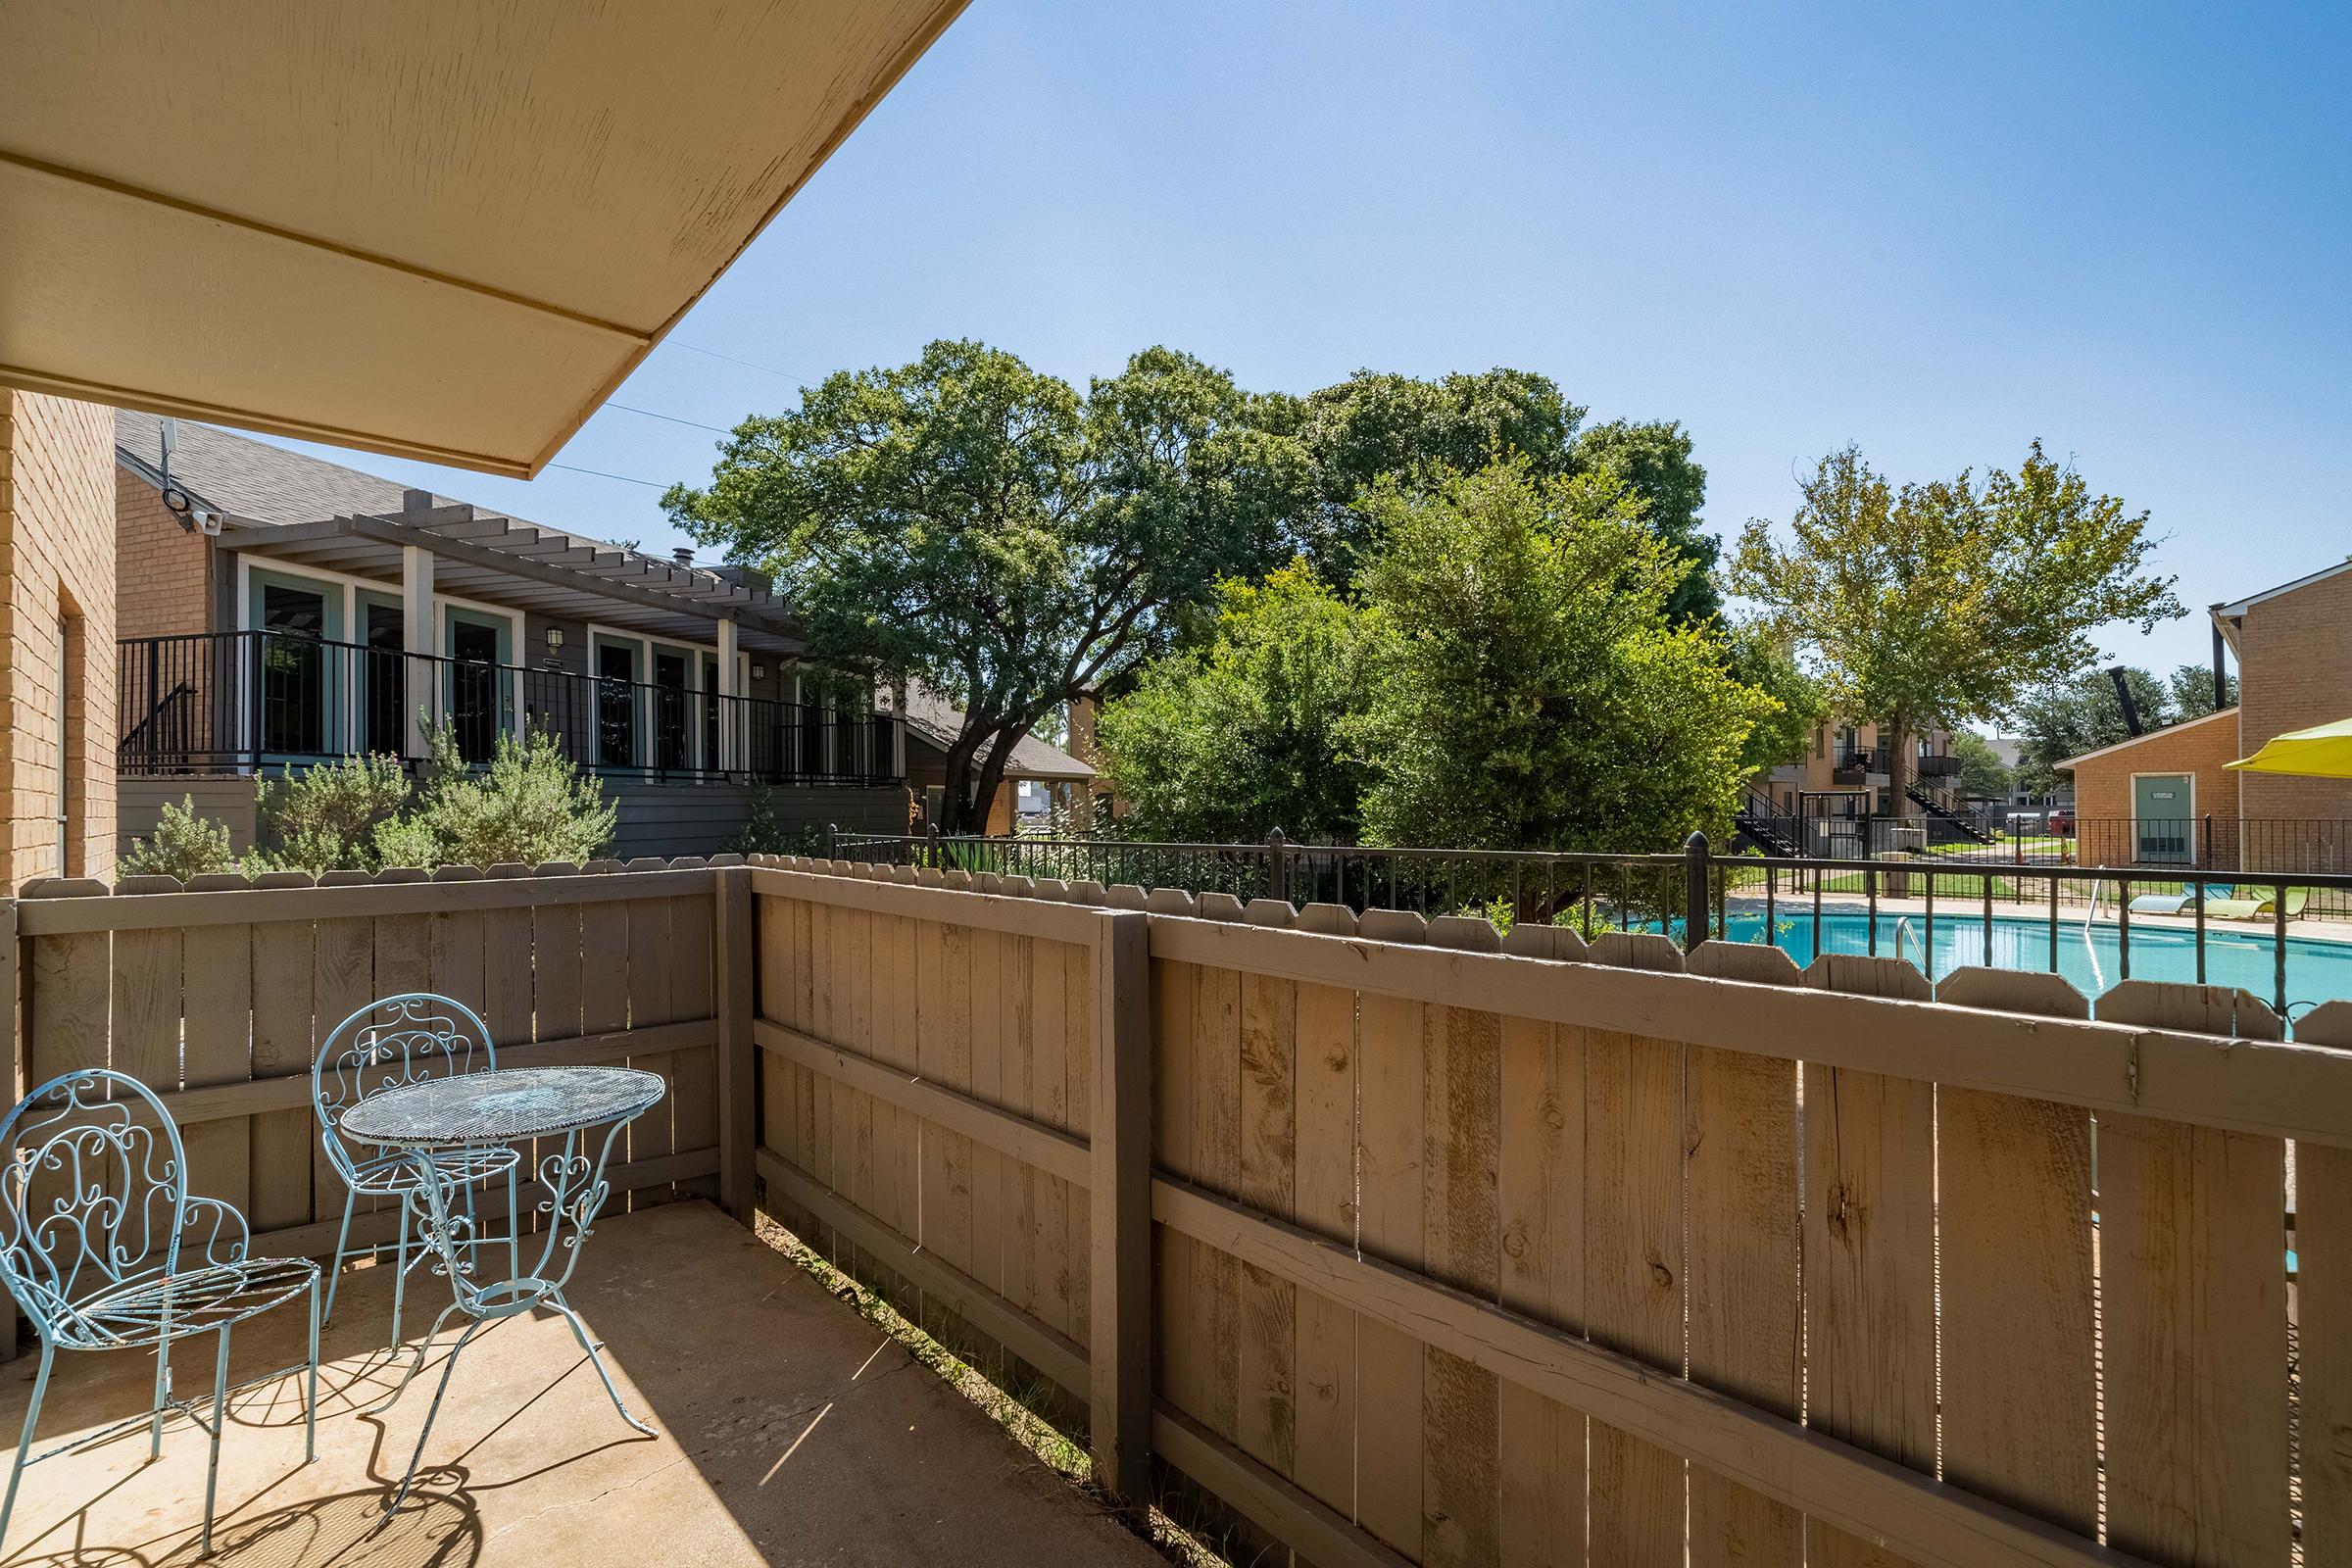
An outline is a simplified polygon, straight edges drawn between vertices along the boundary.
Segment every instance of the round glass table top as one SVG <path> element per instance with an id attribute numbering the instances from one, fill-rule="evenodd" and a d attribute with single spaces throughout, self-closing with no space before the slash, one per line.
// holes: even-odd
<path id="1" fill-rule="evenodd" d="M 479 1072 L 399 1086 L 363 1099 L 343 1111 L 337 1123 L 345 1135 L 362 1143 L 415 1149 L 486 1145 L 578 1130 L 635 1116 L 658 1102 L 665 1092 L 665 1081 L 657 1074 L 629 1068 L 591 1066 L 555 1066 Z"/>

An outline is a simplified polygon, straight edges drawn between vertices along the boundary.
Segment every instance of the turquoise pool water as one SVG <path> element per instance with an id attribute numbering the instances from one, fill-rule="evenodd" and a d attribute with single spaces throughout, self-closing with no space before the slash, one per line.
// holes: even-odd
<path id="1" fill-rule="evenodd" d="M 1898 919 L 1906 921 L 1901 954 L 1938 978 L 1958 966 L 1977 965 L 2034 971 L 2050 970 L 2050 938 L 2047 918 L 1995 915 L 1988 935 L 1981 918 L 1953 918 L 1939 910 L 1926 961 L 1929 925 L 1921 915 L 1879 915 L 1877 952 L 1883 956 L 1896 954 Z M 2291 1016 L 2320 1002 L 2352 998 L 2352 944 L 2289 936 L 2286 941 L 2286 993 Z M 2206 941 L 2206 982 L 2241 987 L 2266 1003 L 2275 999 L 2275 942 L 2270 932 L 2209 926 Z M 2060 916 L 2056 969 L 2087 996 L 2096 996 L 2125 977 L 2117 925 L 2104 919 L 2086 932 L 2080 914 Z M 2134 924 L 2131 936 L 2132 978 L 2193 982 L 2197 978 L 2194 932 Z M 1776 912 L 1774 941 L 1801 966 L 1816 955 L 1810 908 L 1784 906 Z M 1825 911 L 1821 921 L 1822 951 L 1861 955 L 1870 952 L 1868 916 Z M 1735 908 L 1726 915 L 1730 940 L 1763 941 L 1764 914 Z"/>

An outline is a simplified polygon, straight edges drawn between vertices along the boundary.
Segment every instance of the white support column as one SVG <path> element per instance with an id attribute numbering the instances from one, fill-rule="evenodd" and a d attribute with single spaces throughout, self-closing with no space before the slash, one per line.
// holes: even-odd
<path id="1" fill-rule="evenodd" d="M 743 738 L 738 735 L 738 726 L 744 722 L 741 704 L 726 700 L 743 695 L 738 688 L 738 625 L 732 618 L 722 618 L 717 623 L 717 682 L 718 711 L 716 728 L 718 739 L 718 768 L 730 772 L 745 764 L 740 756 Z"/>
<path id="2" fill-rule="evenodd" d="M 437 610 L 434 594 L 434 557 L 429 548 L 404 545 L 402 553 L 403 578 L 403 653 L 414 657 L 403 660 L 407 670 L 405 713 L 406 747 L 412 759 L 425 756 L 427 716 L 438 716 L 440 698 L 438 667 L 429 657 L 437 653 Z"/>

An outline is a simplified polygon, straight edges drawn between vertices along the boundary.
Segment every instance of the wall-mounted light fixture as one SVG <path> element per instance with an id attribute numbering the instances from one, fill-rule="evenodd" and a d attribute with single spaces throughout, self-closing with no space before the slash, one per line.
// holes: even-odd
<path id="1" fill-rule="evenodd" d="M 546 631 L 546 646 L 551 656 L 558 655 L 564 644 L 564 634 L 562 628 L 551 626 Z"/>

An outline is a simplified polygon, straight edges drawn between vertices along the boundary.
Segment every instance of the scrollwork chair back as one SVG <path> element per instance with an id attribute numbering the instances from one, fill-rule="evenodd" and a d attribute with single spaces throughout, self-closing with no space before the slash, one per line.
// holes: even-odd
<path id="1" fill-rule="evenodd" d="M 354 1179 L 358 1163 L 337 1130 L 338 1117 L 361 1100 L 394 1087 L 496 1069 L 496 1054 L 487 1025 L 473 1010 L 453 999 L 428 993 L 407 993 L 370 1003 L 341 1022 L 325 1041 L 314 1066 L 314 1097 L 329 1160 L 347 1183 Z"/>

